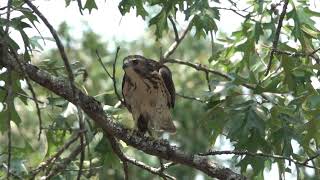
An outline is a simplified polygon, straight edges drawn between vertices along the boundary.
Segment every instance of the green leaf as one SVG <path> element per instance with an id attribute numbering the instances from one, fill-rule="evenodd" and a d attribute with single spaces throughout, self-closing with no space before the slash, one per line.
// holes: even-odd
<path id="1" fill-rule="evenodd" d="M 140 15 L 144 20 L 145 18 L 148 14 L 148 12 L 144 9 L 143 2 L 142 0 L 123 0 L 119 3 L 118 7 L 122 15 L 124 15 L 129 12 L 130 12 L 131 8 L 136 8 L 136 15 L 138 16 Z"/>
<path id="2" fill-rule="evenodd" d="M 88 9 L 89 11 L 90 14 L 92 10 L 93 9 L 98 9 L 97 4 L 96 6 L 95 0 L 87 0 L 85 4 L 84 9 Z"/>
<path id="3" fill-rule="evenodd" d="M 264 32 L 263 31 L 262 26 L 260 22 L 257 22 L 255 25 L 254 35 L 255 39 L 255 42 L 258 43 L 260 36 L 263 35 Z"/>
<path id="4" fill-rule="evenodd" d="M 320 34 L 320 32 L 307 27 L 306 25 L 302 25 L 301 28 L 302 31 L 305 32 L 305 33 L 313 38 L 318 38 Z"/>
<path id="5" fill-rule="evenodd" d="M 235 166 L 241 167 L 241 173 L 243 173 L 247 172 L 247 166 L 250 165 L 253 169 L 253 177 L 254 177 L 260 174 L 260 177 L 263 172 L 264 168 L 264 163 L 266 159 L 259 157 L 246 156 Z"/>
<path id="6" fill-rule="evenodd" d="M 68 7 L 70 4 L 72 0 L 65 0 L 66 7 Z"/>
<path id="7" fill-rule="evenodd" d="M 320 95 L 312 95 L 308 96 L 303 104 L 303 108 L 306 110 L 319 110 L 320 108 Z"/>
<path id="8" fill-rule="evenodd" d="M 296 91 L 296 84 L 295 80 L 291 71 L 292 70 L 294 66 L 293 61 L 292 61 L 287 57 L 289 56 L 281 56 L 282 67 L 284 68 L 285 78 L 285 82 L 288 86 L 289 90 L 294 91 Z"/>
<path id="9" fill-rule="evenodd" d="M 6 122 L 8 121 L 9 113 L 8 106 L 7 109 L 2 110 L 0 113 L 0 132 L 2 132 L 2 133 L 6 131 L 7 130 L 8 130 L 7 124 Z M 20 116 L 19 115 L 16 110 L 15 105 L 10 109 L 11 119 L 12 121 L 16 123 L 17 126 L 19 126 L 21 122 Z"/>

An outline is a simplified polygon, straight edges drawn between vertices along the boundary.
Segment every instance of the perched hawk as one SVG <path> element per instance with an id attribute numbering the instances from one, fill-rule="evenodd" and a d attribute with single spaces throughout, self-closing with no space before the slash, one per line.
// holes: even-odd
<path id="1" fill-rule="evenodd" d="M 156 61 L 137 55 L 131 55 L 124 58 L 123 69 L 125 72 L 122 84 L 122 92 L 126 106 L 132 114 L 135 124 L 135 126 L 140 132 L 145 133 L 146 131 L 151 132 L 167 131 L 172 133 L 176 131 L 171 114 L 170 109 L 174 107 L 175 101 L 175 88 L 172 79 L 171 72 L 168 67 L 165 66 Z"/>

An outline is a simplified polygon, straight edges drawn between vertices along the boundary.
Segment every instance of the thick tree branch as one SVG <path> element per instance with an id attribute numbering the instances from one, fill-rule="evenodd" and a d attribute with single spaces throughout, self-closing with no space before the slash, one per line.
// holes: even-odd
<path id="1" fill-rule="evenodd" d="M 234 172 L 228 168 L 223 167 L 213 162 L 207 157 L 196 155 L 191 155 L 187 154 L 176 147 L 170 145 L 167 141 L 157 140 L 136 134 L 130 133 L 130 130 L 124 128 L 118 125 L 111 119 L 105 115 L 100 103 L 92 97 L 85 94 L 76 88 L 75 90 L 79 97 L 80 106 L 85 113 L 105 132 L 114 136 L 120 139 L 126 143 L 148 154 L 157 156 L 164 159 L 177 163 L 183 164 L 201 171 L 212 177 L 220 179 L 245 179 L 245 177 Z M 72 89 L 69 82 L 63 79 L 54 76 L 30 64 L 23 64 L 24 68 L 31 79 L 37 83 L 58 95 L 75 104 L 76 99 L 74 98 Z M 1 64 L 6 67 L 11 67 L 14 71 L 20 72 L 17 64 L 10 58 L 8 59 L 3 59 L 0 63 Z"/>

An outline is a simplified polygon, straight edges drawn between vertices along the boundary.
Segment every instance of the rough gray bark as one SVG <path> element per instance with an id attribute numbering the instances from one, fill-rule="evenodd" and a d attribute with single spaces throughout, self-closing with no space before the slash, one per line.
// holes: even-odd
<path id="1" fill-rule="evenodd" d="M 206 156 L 190 155 L 178 149 L 178 147 L 170 145 L 169 142 L 161 140 L 156 140 L 136 134 L 132 134 L 130 130 L 124 128 L 117 124 L 111 119 L 106 116 L 100 103 L 92 97 L 85 94 L 77 88 L 74 90 L 79 94 L 80 104 L 79 104 L 82 109 L 93 121 L 107 133 L 112 135 L 130 145 L 148 154 L 157 156 L 161 158 L 195 168 L 203 172 L 212 177 L 225 180 L 238 180 L 246 179 L 245 177 L 232 171 L 228 168 L 223 167 L 213 162 Z M 58 95 L 64 98 L 70 102 L 75 103 L 70 85 L 65 79 L 59 78 L 52 75 L 45 71 L 44 71 L 33 65 L 24 63 L 22 65 L 24 70 L 33 81 L 37 83 Z M 9 59 L 0 59 L 0 66 L 10 67 L 15 71 L 19 72 L 20 70 L 16 60 L 10 56 Z"/>

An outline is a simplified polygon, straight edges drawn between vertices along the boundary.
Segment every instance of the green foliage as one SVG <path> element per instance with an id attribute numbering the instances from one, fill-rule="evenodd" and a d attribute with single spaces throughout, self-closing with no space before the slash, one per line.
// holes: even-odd
<path id="1" fill-rule="evenodd" d="M 126 55 L 138 53 L 155 59 L 159 58 L 159 47 L 169 47 L 174 38 L 173 31 L 168 22 L 168 16 L 176 18 L 179 13 L 183 14 L 191 30 L 172 56 L 194 64 L 201 63 L 203 67 L 224 73 L 228 78 L 215 74 L 210 74 L 207 82 L 203 72 L 178 64 L 167 64 L 172 71 L 177 93 L 198 98 L 203 102 L 194 101 L 177 96 L 177 102 L 172 114 L 178 126 L 176 135 L 170 135 L 170 139 L 187 152 L 198 153 L 224 145 L 220 141 L 221 137 L 225 137 L 235 150 L 246 150 L 252 153 L 272 154 L 292 158 L 303 162 L 319 153 L 320 135 L 320 90 L 314 86 L 312 79 L 319 79 L 320 66 L 317 62 L 320 32 L 316 24 L 320 17 L 320 13 L 311 9 L 308 1 L 290 1 L 278 42 L 278 51 L 274 55 L 269 75 L 265 76 L 266 66 L 269 60 L 279 15 L 272 7 L 281 10 L 282 4 L 276 5 L 269 1 L 247 1 L 248 8 L 244 10 L 239 9 L 231 2 L 201 0 L 197 1 L 185 0 L 121 0 L 118 6 L 122 16 L 133 10 L 149 24 L 150 30 L 146 31 L 147 36 L 134 42 L 120 42 L 121 49 L 116 67 L 116 80 L 119 91 L 121 87 L 122 67 L 121 61 Z M 39 99 L 43 118 L 41 139 L 37 140 L 39 129 L 34 103 L 30 98 L 32 94 L 22 81 L 24 77 L 13 74 L 14 107 L 10 109 L 12 120 L 13 132 L 12 168 L 15 174 L 23 178 L 30 178 L 30 173 L 41 163 L 56 153 L 74 134 L 74 130 L 78 128 L 75 108 L 70 103 L 35 84 L 32 84 Z M 114 92 L 112 80 L 107 76 L 98 62 L 96 52 L 100 55 L 107 69 L 111 72 L 115 52 L 107 49 L 107 43 L 102 41 L 100 36 L 89 29 L 83 32 L 81 41 L 74 39 L 67 23 L 62 23 L 57 31 L 66 48 L 69 59 L 77 59 L 70 64 L 76 77 L 76 86 L 105 104 L 105 113 L 119 123 L 132 128 L 132 116 L 124 109 L 115 107 L 117 98 Z M 61 78 L 67 77 L 59 52 L 55 49 L 44 51 L 40 57 L 32 56 L 32 51 L 37 50 L 43 51 L 41 40 L 53 41 L 49 38 L 42 38 L 40 34 L 31 38 L 26 31 L 36 27 L 39 18 L 19 0 L 13 0 L 14 11 L 19 11 L 18 15 L 12 17 L 8 22 L 4 15 L 0 17 L 0 35 L 12 51 L 19 49 L 23 53 L 25 61 L 30 61 L 31 56 L 35 65 Z M 107 140 L 91 120 L 85 117 L 88 147 L 86 151 L 85 167 L 95 169 L 84 173 L 85 177 L 96 179 L 102 178 L 115 179 L 122 178 L 122 166 L 117 156 L 113 153 Z M 241 173 L 252 179 L 268 179 L 263 170 L 269 170 L 273 164 L 277 165 L 282 176 L 285 172 L 294 174 L 295 169 L 283 160 L 274 158 L 249 156 L 236 156 L 229 161 L 223 162 L 231 167 L 239 167 Z M 1 164 L 6 164 L 7 156 L 7 144 L 6 140 L 8 109 L 4 108 L 0 113 L 0 177 L 4 177 L 6 170 Z M 220 24 L 230 20 L 222 19 L 221 12 L 227 10 L 219 7 L 226 4 L 244 16 L 239 28 L 232 30 L 232 34 L 226 34 Z M 158 163 L 157 159 L 129 147 L 122 143 L 121 148 L 127 154 L 156 167 Z M 179 179 L 189 179 L 200 173 L 182 166 L 174 166 L 167 171 Z M 68 179 L 76 177 L 79 161 L 76 157 L 61 174 L 54 177 L 56 179 Z M 152 179 L 154 175 L 135 167 L 129 166 L 130 176 L 140 179 Z M 5 107 L 7 92 L 7 71 L 0 73 L 0 81 L 6 82 L 0 89 L 0 102 Z M 21 36 L 24 44 L 20 44 L 10 35 L 4 38 L 4 28 L 7 24 Z M 309 177 L 304 166 L 298 166 L 298 178 L 317 178 L 320 172 L 316 171 L 314 177 Z M 83 8 L 91 11 L 98 8 L 95 0 L 86 0 Z M 55 163 L 61 163 L 76 145 L 72 145 Z M 213 43 L 208 37 L 213 31 L 216 35 Z M 315 158 L 312 165 L 319 167 L 319 159 Z M 77 2 L 70 0 L 65 0 L 66 6 Z M 208 91 L 208 83 L 212 90 Z M 37 177 L 45 174 L 41 172 Z M 215 157 L 219 164 L 220 159 Z"/>
<path id="2" fill-rule="evenodd" d="M 89 13 L 91 13 L 92 9 L 98 9 L 97 4 L 96 6 L 95 0 L 87 0 L 85 4 L 84 8 L 89 10 Z"/>

